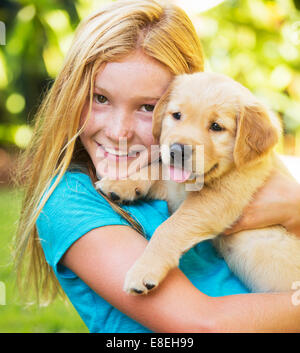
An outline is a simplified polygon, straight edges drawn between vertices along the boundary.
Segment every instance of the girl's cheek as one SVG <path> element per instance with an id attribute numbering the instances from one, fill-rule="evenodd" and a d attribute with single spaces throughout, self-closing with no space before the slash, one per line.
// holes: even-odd
<path id="1" fill-rule="evenodd" d="M 92 108 L 90 112 L 90 117 L 89 114 L 89 102 L 86 102 L 83 108 L 80 119 L 80 127 L 82 127 L 82 125 L 86 122 L 87 118 L 88 120 L 86 124 L 86 128 L 84 129 L 89 130 L 95 123 L 95 118 L 97 115 L 97 110 L 92 104 Z"/>
<path id="2" fill-rule="evenodd" d="M 84 105 L 80 118 L 80 120 L 79 124 L 80 128 L 81 128 L 86 120 L 88 111 L 88 107 L 89 105 L 87 101 Z"/>
<path id="3" fill-rule="evenodd" d="M 153 145 L 154 143 L 154 139 L 152 133 L 151 134 L 150 133 L 148 137 L 147 135 L 147 139 L 146 142 L 147 146 Z M 152 132 L 152 128 L 150 131 Z"/>
<path id="4" fill-rule="evenodd" d="M 105 127 L 107 119 L 107 112 L 100 112 L 99 109 L 95 109 L 93 106 L 90 113 L 90 116 L 88 116 L 88 106 L 84 108 L 84 109 L 80 119 L 80 126 L 81 128 L 85 121 L 86 123 L 85 130 L 87 134 L 91 134 L 96 132 L 104 127 Z M 89 120 L 86 122 L 87 118 Z"/>
<path id="5" fill-rule="evenodd" d="M 153 144 L 154 143 L 154 139 L 152 133 L 152 120 L 149 119 L 149 121 L 144 121 L 139 124 L 138 129 L 137 129 L 140 140 L 142 140 L 142 141 L 145 146 L 149 146 Z"/>

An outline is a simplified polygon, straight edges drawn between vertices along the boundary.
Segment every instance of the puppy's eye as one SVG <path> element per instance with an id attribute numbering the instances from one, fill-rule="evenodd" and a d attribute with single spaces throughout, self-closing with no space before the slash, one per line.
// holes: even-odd
<path id="1" fill-rule="evenodd" d="M 219 123 L 213 122 L 210 126 L 210 130 L 218 132 L 219 131 L 221 131 L 226 130 L 218 124 Z"/>
<path id="2" fill-rule="evenodd" d="M 172 114 L 173 118 L 177 120 L 180 120 L 181 118 L 181 113 L 180 112 L 176 112 Z"/>

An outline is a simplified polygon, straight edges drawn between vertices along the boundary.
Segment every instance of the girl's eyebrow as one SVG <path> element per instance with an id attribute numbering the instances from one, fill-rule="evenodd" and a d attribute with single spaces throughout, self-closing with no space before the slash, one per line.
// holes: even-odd
<path id="1" fill-rule="evenodd" d="M 158 100 L 161 98 L 159 97 L 142 96 L 136 96 L 136 99 L 139 100 Z"/>
<path id="2" fill-rule="evenodd" d="M 138 100 L 158 100 L 162 97 L 156 96 L 153 97 L 149 96 L 135 96 L 135 99 Z M 95 85 L 95 89 L 97 89 L 104 93 L 106 95 L 110 96 L 110 94 L 107 90 L 102 87 L 98 85 Z"/>
<path id="3" fill-rule="evenodd" d="M 95 84 L 95 89 L 97 89 L 103 92 L 104 94 L 109 95 L 109 92 L 107 90 L 100 86 L 96 85 Z"/>

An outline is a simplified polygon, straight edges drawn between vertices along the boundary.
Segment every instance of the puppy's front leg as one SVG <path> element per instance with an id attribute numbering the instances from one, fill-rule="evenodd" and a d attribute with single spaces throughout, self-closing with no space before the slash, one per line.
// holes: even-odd
<path id="1" fill-rule="evenodd" d="M 152 187 L 158 182 L 158 178 L 152 178 L 152 174 L 157 174 L 159 177 L 160 169 L 160 163 L 154 162 L 152 165 L 148 165 L 131 175 L 125 179 L 110 179 L 106 177 L 96 182 L 96 188 L 109 197 L 109 198 L 118 203 L 129 203 L 134 201 L 138 199 L 145 198 L 152 189 L 155 191 L 158 186 Z M 153 192 L 151 193 L 157 194 Z"/>
<path id="2" fill-rule="evenodd" d="M 177 211 L 172 216 L 159 226 L 142 255 L 128 272 L 125 279 L 124 290 L 131 294 L 145 294 L 151 289 L 158 286 L 170 269 L 178 266 L 179 260 L 182 254 L 201 241 L 216 237 L 224 229 L 222 224 L 217 225 L 216 222 L 212 222 L 212 217 L 207 215 L 207 209 L 205 213 L 205 204 L 198 208 L 199 200 L 194 196 L 190 194 Z"/>

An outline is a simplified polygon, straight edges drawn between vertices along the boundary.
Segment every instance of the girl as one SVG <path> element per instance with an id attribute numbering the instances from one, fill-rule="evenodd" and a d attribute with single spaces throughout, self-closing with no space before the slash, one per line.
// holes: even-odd
<path id="1" fill-rule="evenodd" d="M 229 270 L 225 262 L 218 257 L 209 242 L 200 243 L 182 257 L 180 267 L 170 272 L 159 288 L 146 296 L 128 296 L 122 289 L 125 274 L 143 250 L 154 231 L 168 216 L 166 202 L 157 200 L 119 207 L 95 190 L 94 181 L 109 174 L 112 167 L 120 170 L 124 160 L 129 166 L 139 158 L 139 153 L 129 153 L 131 147 L 141 146 L 148 151 L 152 145 L 151 122 L 153 108 L 175 75 L 203 70 L 203 57 L 200 43 L 190 20 L 180 8 L 157 0 L 120 0 L 92 15 L 80 24 L 61 71 L 40 109 L 36 121 L 33 139 L 27 151 L 21 172 L 27 187 L 17 235 L 16 259 L 20 277 L 28 284 L 33 283 L 37 292 L 49 299 L 62 289 L 72 302 L 91 332 L 227 332 L 300 331 L 300 306 L 292 305 L 292 293 L 264 294 L 247 294 L 248 290 Z M 295 206 L 299 209 L 300 202 L 295 191 L 300 189 L 297 183 L 286 183 L 283 176 L 275 174 L 265 189 L 277 198 L 269 207 L 273 210 L 265 222 L 272 224 L 281 223 L 292 230 L 299 226 L 293 219 Z M 254 208 L 259 214 L 269 200 L 263 195 L 256 197 L 263 206 Z M 27 277 L 21 274 L 21 264 L 27 265 Z M 247 226 L 261 226 L 255 220 Z M 126 147 L 118 142 L 124 138 L 127 142 Z"/>

